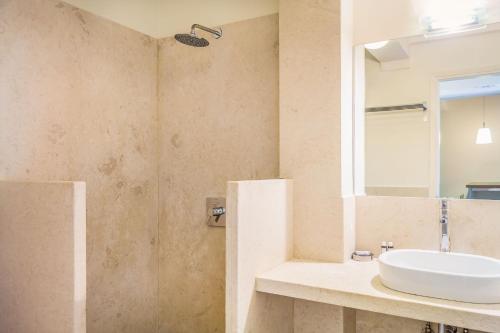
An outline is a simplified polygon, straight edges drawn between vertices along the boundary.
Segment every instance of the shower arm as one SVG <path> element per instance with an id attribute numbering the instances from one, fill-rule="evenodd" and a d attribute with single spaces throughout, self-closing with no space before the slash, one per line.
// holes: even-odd
<path id="1" fill-rule="evenodd" d="M 198 29 L 208 32 L 214 35 L 213 37 L 216 39 L 218 39 L 222 37 L 222 30 L 223 29 L 219 28 L 220 30 L 218 31 L 198 24 L 193 24 L 191 28 L 191 34 L 192 36 L 196 36 L 196 34 L 195 30 Z"/>

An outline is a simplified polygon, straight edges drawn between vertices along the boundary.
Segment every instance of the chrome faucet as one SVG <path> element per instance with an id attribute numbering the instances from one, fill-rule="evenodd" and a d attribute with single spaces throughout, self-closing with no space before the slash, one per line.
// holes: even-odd
<path id="1" fill-rule="evenodd" d="M 440 252 L 450 252 L 450 241 L 448 223 L 448 201 L 445 199 L 441 199 L 440 204 L 440 225 L 441 229 L 440 248 Z M 458 331 L 458 328 L 454 327 L 441 323 L 438 326 L 438 333 L 454 333 Z"/>
<path id="2" fill-rule="evenodd" d="M 451 243 L 449 235 L 448 224 L 448 202 L 446 199 L 442 199 L 440 205 L 441 203 L 441 207 L 440 212 L 441 210 L 440 219 L 441 234 L 440 245 L 440 251 L 443 252 L 450 252 L 450 247 Z"/>

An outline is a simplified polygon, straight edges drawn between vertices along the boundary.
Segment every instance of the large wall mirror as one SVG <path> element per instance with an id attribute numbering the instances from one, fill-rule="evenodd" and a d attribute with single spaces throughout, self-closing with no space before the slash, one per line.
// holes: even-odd
<path id="1" fill-rule="evenodd" d="M 472 31 L 456 34 L 417 36 L 365 45 L 364 56 L 364 102 L 364 184 L 366 195 L 393 196 L 466 198 L 473 199 L 500 199 L 500 24 L 478 27 Z"/>

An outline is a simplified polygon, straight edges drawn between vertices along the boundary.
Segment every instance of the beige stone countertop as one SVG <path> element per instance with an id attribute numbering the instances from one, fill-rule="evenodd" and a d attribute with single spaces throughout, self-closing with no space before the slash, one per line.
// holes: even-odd
<path id="1" fill-rule="evenodd" d="M 490 332 L 500 332 L 500 304 L 475 304 L 443 300 L 434 298 L 412 295 L 392 290 L 382 285 L 379 276 L 378 261 L 368 262 L 356 262 L 352 261 L 341 264 L 298 261 L 290 261 L 256 277 L 256 290 L 262 292 L 358 309 L 433 322 L 443 322 L 451 325 Z"/>

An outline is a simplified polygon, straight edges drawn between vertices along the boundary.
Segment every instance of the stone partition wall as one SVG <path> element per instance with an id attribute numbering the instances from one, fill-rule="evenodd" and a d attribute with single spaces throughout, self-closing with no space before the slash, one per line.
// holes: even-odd
<path id="1" fill-rule="evenodd" d="M 86 234 L 85 230 L 86 210 L 85 183 L 61 182 L 45 183 L 11 182 L 0 181 L 0 332 L 46 333 L 86 333 L 85 307 L 86 295 Z"/>
<path id="2" fill-rule="evenodd" d="M 294 299 L 265 293 L 259 293 L 255 291 L 255 276 L 275 267 L 291 259 L 293 246 L 293 182 L 289 180 L 274 179 L 275 180 L 229 182 L 227 192 L 227 231 L 226 235 L 227 253 L 226 278 L 227 282 L 226 291 L 226 325 L 225 332 L 232 333 L 244 333 L 248 332 L 265 333 L 294 333 Z"/>
<path id="3" fill-rule="evenodd" d="M 156 104 L 157 42 L 151 38 L 54 0 L 2 0 L 0 7 L 0 180 L 81 180 L 87 183 L 87 332 L 126 333 L 157 332 L 158 269 L 157 194 L 157 112 Z"/>
<path id="4" fill-rule="evenodd" d="M 205 34 L 211 45 L 205 48 L 194 48 L 178 43 L 173 38 L 161 39 L 159 55 L 160 185 L 160 332 L 188 333 L 193 332 L 224 332 L 225 268 L 225 228 L 207 227 L 206 197 L 224 197 L 226 193 L 226 181 L 234 180 L 277 178 L 278 171 L 278 15 L 272 15 L 222 26 L 224 36 L 216 40 Z"/>

